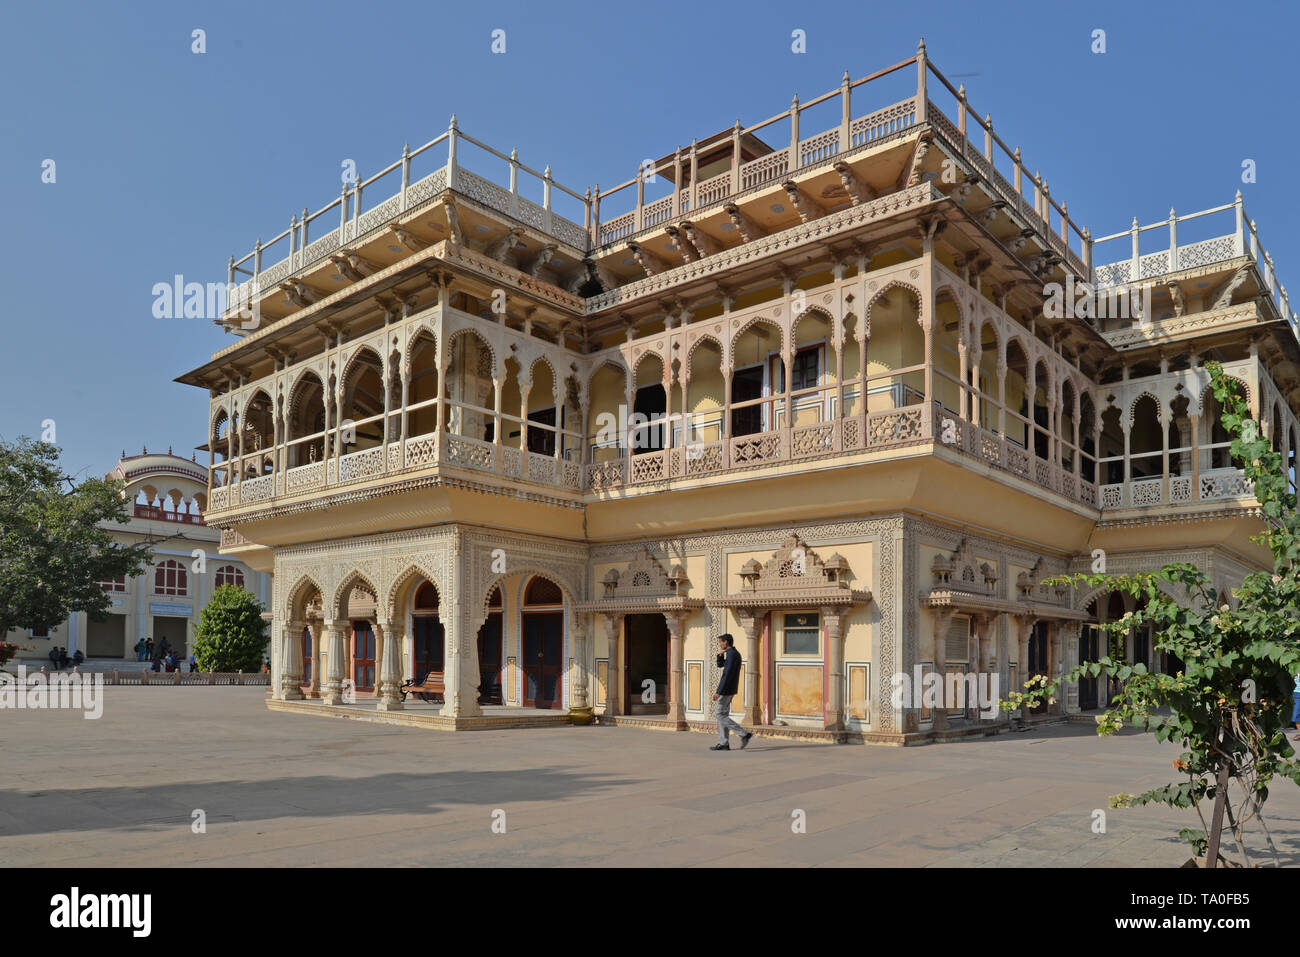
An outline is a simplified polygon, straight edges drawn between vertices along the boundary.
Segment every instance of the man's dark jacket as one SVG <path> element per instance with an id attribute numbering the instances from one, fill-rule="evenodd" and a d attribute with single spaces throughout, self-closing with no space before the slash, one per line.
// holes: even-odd
<path id="1" fill-rule="evenodd" d="M 735 696 L 738 692 L 738 685 L 742 661 L 741 656 L 734 646 L 729 648 L 725 654 L 722 673 L 716 693 L 720 696 Z"/>

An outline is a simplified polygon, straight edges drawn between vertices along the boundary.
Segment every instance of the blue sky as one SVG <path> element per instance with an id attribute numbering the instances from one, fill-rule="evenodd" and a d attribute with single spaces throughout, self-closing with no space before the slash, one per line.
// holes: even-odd
<path id="1" fill-rule="evenodd" d="M 443 131 L 453 111 L 466 131 L 577 188 L 629 179 L 640 161 L 741 121 L 750 125 L 835 87 L 846 67 L 855 78 L 911 56 L 921 35 L 940 70 L 966 85 L 972 102 L 1051 184 L 1052 194 L 1097 236 L 1186 211 L 1230 203 L 1239 187 L 1284 281 L 1300 282 L 1300 202 L 1287 187 L 1297 146 L 1294 6 L 1281 3 L 926 3 L 760 2 L 660 4 L 261 2 L 28 3 L 7 8 L 0 44 L 0 74 L 7 97 L 0 121 L 0 182 L 4 182 L 0 275 L 5 293 L 0 436 L 35 435 L 53 418 L 68 470 L 75 474 L 104 474 L 123 450 L 191 450 L 203 440 L 207 396 L 171 381 L 232 340 L 203 319 L 154 319 L 152 287 L 178 273 L 199 282 L 224 281 L 227 259 L 282 231 L 305 205 L 314 211 L 338 196 L 342 160 L 353 159 L 364 178 Z M 490 52 L 493 29 L 506 30 L 506 53 Z M 794 29 L 806 31 L 807 53 L 790 52 Z M 194 29 L 206 31 L 206 54 L 191 53 Z M 1106 53 L 1091 52 L 1095 29 L 1106 30 Z M 1246 158 L 1256 161 L 1256 183 L 1241 183 Z M 56 183 L 40 181 L 45 159 L 56 162 Z"/>

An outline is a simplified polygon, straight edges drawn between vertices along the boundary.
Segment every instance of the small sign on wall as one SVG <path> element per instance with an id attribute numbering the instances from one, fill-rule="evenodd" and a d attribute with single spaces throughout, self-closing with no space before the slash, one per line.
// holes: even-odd
<path id="1" fill-rule="evenodd" d="M 149 607 L 149 613 L 153 615 L 184 617 L 193 617 L 193 607 L 191 603 L 168 602 L 150 602 Z"/>

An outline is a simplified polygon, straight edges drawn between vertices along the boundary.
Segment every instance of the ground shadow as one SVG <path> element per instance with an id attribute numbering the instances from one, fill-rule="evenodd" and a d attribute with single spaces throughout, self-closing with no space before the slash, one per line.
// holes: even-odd
<path id="1" fill-rule="evenodd" d="M 452 805 L 497 807 L 525 802 L 548 801 L 605 793 L 644 782 L 629 778 L 533 768 L 525 771 L 408 771 L 352 777 L 318 775 L 255 781 L 177 782 L 158 785 L 47 789 L 36 791 L 0 790 L 0 837 L 105 829 L 124 831 L 147 831 L 191 823 L 193 809 L 202 808 L 209 821 L 268 821 L 292 817 L 346 817 L 391 814 L 434 814 Z"/>

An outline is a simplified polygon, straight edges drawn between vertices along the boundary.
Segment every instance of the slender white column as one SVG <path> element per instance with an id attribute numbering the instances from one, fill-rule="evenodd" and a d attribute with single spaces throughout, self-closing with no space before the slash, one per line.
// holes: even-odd
<path id="1" fill-rule="evenodd" d="M 281 643 L 279 689 L 278 697 L 283 700 L 298 700 L 304 697 L 301 689 L 303 664 L 301 650 L 301 635 L 304 624 L 300 621 L 289 621 L 282 626 L 282 638 Z"/>
<path id="2" fill-rule="evenodd" d="M 323 703 L 333 705 L 342 704 L 342 685 L 346 660 L 346 654 L 344 630 L 344 621 L 326 621 L 324 627 L 329 639 L 329 650 L 327 658 L 326 685 L 322 692 L 321 699 Z"/>
<path id="3" fill-rule="evenodd" d="M 391 620 L 380 619 L 374 622 L 378 640 L 382 646 L 381 671 L 377 710 L 382 711 L 394 711 L 403 710 L 400 689 L 402 681 L 402 641 L 400 625 Z"/>

